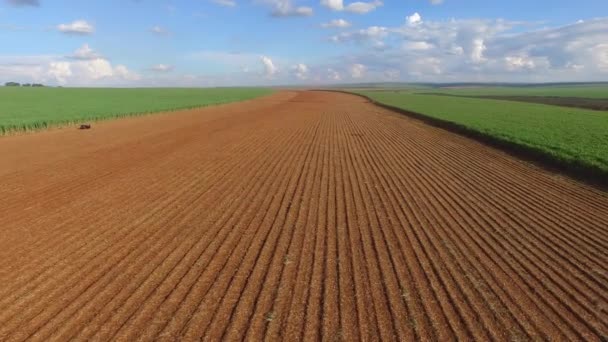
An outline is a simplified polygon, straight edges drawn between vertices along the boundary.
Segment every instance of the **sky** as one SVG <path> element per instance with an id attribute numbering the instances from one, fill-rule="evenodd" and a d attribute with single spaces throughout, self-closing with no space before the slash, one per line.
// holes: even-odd
<path id="1" fill-rule="evenodd" d="M 11 81 L 66 86 L 105 86 L 128 87 L 180 86 L 187 87 L 275 85 L 311 85 L 380 82 L 551 82 L 608 80 L 608 0 L 361 0 L 78 0 L 0 0 L 0 83 Z"/>

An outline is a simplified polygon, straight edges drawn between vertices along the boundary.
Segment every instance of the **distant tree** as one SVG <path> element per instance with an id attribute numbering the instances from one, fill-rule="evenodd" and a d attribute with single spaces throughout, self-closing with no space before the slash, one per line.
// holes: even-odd
<path id="1" fill-rule="evenodd" d="M 35 83 L 31 85 L 33 86 L 31 87 L 44 87 L 44 85 L 42 84 Z"/>
<path id="2" fill-rule="evenodd" d="M 20 83 L 14 82 L 7 82 L 6 81 L 5 86 L 10 87 L 19 87 L 20 85 Z"/>
<path id="3" fill-rule="evenodd" d="M 23 84 L 20 86 L 25 87 L 31 87 L 32 85 L 28 83 L 24 83 L 26 84 Z"/>

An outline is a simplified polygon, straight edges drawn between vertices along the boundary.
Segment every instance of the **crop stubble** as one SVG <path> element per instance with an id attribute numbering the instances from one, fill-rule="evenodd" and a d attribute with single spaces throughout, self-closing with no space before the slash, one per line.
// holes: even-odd
<path id="1" fill-rule="evenodd" d="M 0 162 L 0 308 L 0 340 L 134 339 L 149 340 L 202 339 L 305 340 L 538 339 L 600 340 L 608 334 L 608 197 L 602 192 L 551 174 L 475 142 L 373 106 L 361 98 L 339 93 L 284 91 L 263 99 L 179 113 L 104 123 L 87 132 L 62 130 L 0 139 L 0 151 L 21 154 Z"/>

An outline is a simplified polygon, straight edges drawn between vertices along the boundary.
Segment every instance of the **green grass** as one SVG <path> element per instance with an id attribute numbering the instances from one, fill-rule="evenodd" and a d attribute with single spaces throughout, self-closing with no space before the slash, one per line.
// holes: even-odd
<path id="1" fill-rule="evenodd" d="M 220 88 L 198 89 L 175 88 L 131 89 L 105 88 L 26 88 L 0 87 L 0 135 L 15 131 L 34 130 L 62 124 L 85 122 L 156 112 L 190 108 L 219 104 L 250 99 L 271 93 L 271 89 L 253 88 Z"/>
<path id="2" fill-rule="evenodd" d="M 519 102 L 417 94 L 405 92 L 384 91 L 360 91 L 359 93 L 381 103 L 418 113 L 441 121 L 448 122 L 487 136 L 537 152 L 563 164 L 595 170 L 608 175 L 608 113 L 588 110 Z"/>
<path id="3" fill-rule="evenodd" d="M 569 97 L 591 98 L 600 99 L 608 99 L 608 85 L 569 85 L 567 86 L 535 86 L 523 87 L 519 86 L 507 87 L 482 87 L 460 88 L 435 88 L 427 92 L 429 92 L 457 95 L 472 96 L 546 96 Z"/>

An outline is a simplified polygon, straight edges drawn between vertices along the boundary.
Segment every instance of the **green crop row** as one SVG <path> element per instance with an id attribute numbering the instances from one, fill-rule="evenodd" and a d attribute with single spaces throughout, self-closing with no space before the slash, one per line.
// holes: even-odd
<path id="1" fill-rule="evenodd" d="M 99 120 L 164 111 L 178 110 L 245 100 L 268 94 L 273 90 L 260 88 L 215 88 L 201 89 L 179 88 L 145 88 L 131 89 L 109 88 L 28 88 L 0 87 L 0 135 L 16 131 L 35 130 L 57 125 Z"/>

